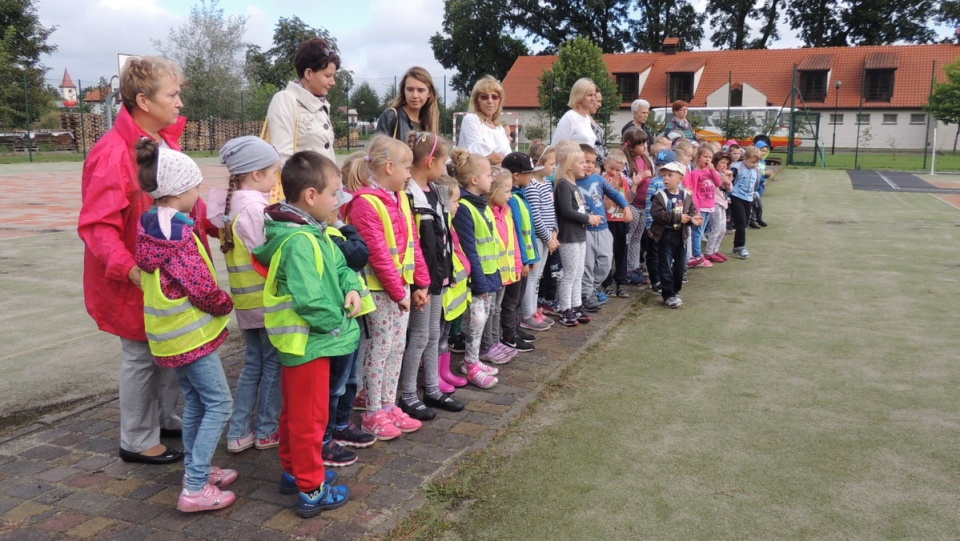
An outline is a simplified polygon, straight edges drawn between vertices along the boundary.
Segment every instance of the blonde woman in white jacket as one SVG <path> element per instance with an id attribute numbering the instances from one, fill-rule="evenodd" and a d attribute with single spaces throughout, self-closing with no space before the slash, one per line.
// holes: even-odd
<path id="1" fill-rule="evenodd" d="M 295 63 L 298 79 L 288 83 L 285 89 L 274 95 L 267 111 L 267 130 L 269 141 L 277 150 L 283 163 L 297 151 L 308 150 L 315 151 L 335 161 L 334 141 L 335 137 L 330 114 L 330 105 L 325 98 L 335 83 L 335 75 L 340 65 L 340 57 L 334 48 L 326 41 L 320 38 L 314 38 L 303 43 L 297 53 Z"/>

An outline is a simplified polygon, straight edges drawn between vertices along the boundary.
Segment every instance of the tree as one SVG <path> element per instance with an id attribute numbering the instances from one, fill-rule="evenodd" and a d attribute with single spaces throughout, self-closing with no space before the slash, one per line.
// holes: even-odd
<path id="1" fill-rule="evenodd" d="M 936 34 L 927 24 L 928 19 L 948 17 L 935 0 L 919 0 L 912 2 L 897 2 L 890 0 L 862 0 L 858 2 L 838 2 L 834 0 L 795 0 L 787 4 L 787 18 L 792 29 L 799 30 L 799 36 L 806 46 L 816 47 L 875 45 L 885 45 L 899 42 L 918 43 L 927 43 L 935 40 Z"/>
<path id="2" fill-rule="evenodd" d="M 55 107 L 44 86 L 44 76 L 49 69 L 40 63 L 41 55 L 54 53 L 58 46 L 47 42 L 49 37 L 58 27 L 45 27 L 40 24 L 36 0 L 0 0 L 0 127 L 27 127 L 27 116 L 26 105 L 28 101 L 31 122 Z"/>
<path id="3" fill-rule="evenodd" d="M 682 50 L 691 50 L 699 46 L 704 34 L 701 19 L 702 15 L 698 13 L 688 0 L 638 0 L 637 3 L 641 17 L 633 26 L 631 30 L 632 42 L 637 49 L 643 51 L 658 52 L 662 51 L 662 45 L 665 38 L 670 37 L 680 37 Z"/>
<path id="4" fill-rule="evenodd" d="M 379 97 L 373 88 L 367 82 L 363 82 L 354 89 L 350 100 L 352 107 L 357 110 L 359 120 L 372 122 L 376 120 L 382 110 Z"/>
<path id="5" fill-rule="evenodd" d="M 166 42 L 154 40 L 154 45 L 161 54 L 178 62 L 184 71 L 186 82 L 183 89 L 184 101 L 183 115 L 194 118 L 205 118 L 209 115 L 222 118 L 234 118 L 239 116 L 239 94 L 244 82 L 244 63 L 240 53 L 247 45 L 242 39 L 245 32 L 246 18 L 239 16 L 225 16 L 218 0 L 200 0 L 192 7 L 188 20 L 181 26 L 172 30 Z"/>
<path id="6" fill-rule="evenodd" d="M 777 27 L 779 16 L 778 6 L 779 0 L 767 0 L 765 4 L 758 5 L 751 0 L 735 0 L 731 1 L 717 0 L 711 0 L 707 5 L 706 13 L 711 13 L 710 24 L 715 30 L 710 42 L 716 47 L 723 49 L 764 49 L 770 41 L 779 38 Z M 762 23 L 760 35 L 757 39 L 750 39 L 751 31 L 749 21 L 757 21 Z"/>
<path id="7" fill-rule="evenodd" d="M 946 80 L 936 84 L 930 97 L 927 107 L 935 119 L 946 124 L 958 124 L 958 132 L 955 137 L 953 151 L 957 150 L 957 140 L 960 135 L 960 58 L 952 63 L 944 66 Z"/>
<path id="8" fill-rule="evenodd" d="M 556 52 L 562 44 L 573 36 L 585 37 L 595 43 L 606 53 L 624 52 L 630 42 L 631 30 L 629 15 L 633 5 L 633 0 L 568 0 L 564 1 L 544 0 L 511 0 L 509 4 L 509 14 L 506 19 L 512 26 L 526 31 L 535 42 L 546 44 L 546 52 Z"/>
<path id="9" fill-rule="evenodd" d="M 460 93 L 468 92 L 479 78 L 488 74 L 502 80 L 518 56 L 530 54 L 524 42 L 505 33 L 507 22 L 503 14 L 506 10 L 506 0 L 485 1 L 481 0 L 446 0 L 444 10 L 444 18 L 441 30 L 429 39 L 436 60 L 444 67 L 458 71 L 452 78 L 452 87 Z"/>
<path id="10" fill-rule="evenodd" d="M 280 17 L 275 27 L 273 37 L 273 48 L 263 52 L 260 47 L 255 45 L 248 45 L 246 52 L 246 70 L 249 77 L 258 84 L 270 83 L 279 88 L 284 88 L 287 82 L 296 78 L 295 57 L 300 46 L 304 41 L 315 38 L 322 38 L 332 45 L 333 50 L 338 50 L 336 40 L 330 36 L 329 31 L 321 27 L 311 27 L 296 16 L 289 18 Z"/>
<path id="11" fill-rule="evenodd" d="M 609 119 L 611 113 L 619 107 L 621 100 L 603 58 L 603 50 L 585 37 L 578 37 L 561 44 L 557 60 L 549 70 L 544 71 L 540 78 L 540 83 L 538 91 L 541 108 L 549 112 L 554 120 L 559 119 L 569 108 L 567 104 L 571 87 L 579 78 L 586 77 L 593 79 L 603 96 L 603 102 L 601 108 L 594 117 L 599 122 L 603 123 Z"/>

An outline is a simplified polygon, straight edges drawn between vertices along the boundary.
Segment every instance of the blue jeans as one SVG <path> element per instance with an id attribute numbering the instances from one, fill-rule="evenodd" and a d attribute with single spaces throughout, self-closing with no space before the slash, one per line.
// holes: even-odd
<path id="1" fill-rule="evenodd" d="M 702 225 L 694 227 L 692 233 L 692 248 L 691 246 L 692 257 L 697 258 L 702 256 L 702 242 L 704 234 L 708 229 L 708 228 L 712 212 L 701 212 L 703 219 Z"/>
<path id="2" fill-rule="evenodd" d="M 191 491 L 198 491 L 207 483 L 213 457 L 232 409 L 232 398 L 219 355 L 215 351 L 187 365 L 174 369 L 184 395 L 183 434 L 186 480 L 186 488 Z"/>
<path id="3" fill-rule="evenodd" d="M 246 361 L 237 382 L 235 406 L 227 432 L 227 439 L 237 439 L 245 437 L 250 433 L 252 413 L 256 402 L 257 419 L 255 430 L 256 438 L 268 438 L 278 430 L 281 405 L 280 380 L 280 368 L 277 349 L 270 343 L 266 329 L 243 329 L 246 348 Z"/>
<path id="4" fill-rule="evenodd" d="M 344 430 L 348 428 L 353 410 L 353 403 L 356 397 L 359 381 L 360 364 L 359 348 L 349 355 L 330 357 L 330 404 L 328 422 L 324 438 L 324 444 L 332 440 L 334 430 Z"/>

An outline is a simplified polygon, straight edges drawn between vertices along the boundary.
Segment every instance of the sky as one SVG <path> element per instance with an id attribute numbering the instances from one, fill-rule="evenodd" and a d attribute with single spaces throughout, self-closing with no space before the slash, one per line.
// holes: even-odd
<path id="1" fill-rule="evenodd" d="M 397 10 L 399 3 L 394 0 L 352 0 L 348 2 L 287 0 L 221 0 L 220 5 L 226 15 L 241 15 L 247 18 L 245 41 L 269 49 L 272 45 L 273 30 L 279 17 L 299 16 L 309 26 L 326 28 L 337 40 L 344 68 L 351 70 L 357 82 L 367 80 L 381 96 L 410 66 L 421 65 L 431 73 L 440 92 L 444 74 L 450 79 L 454 72 L 446 70 L 435 61 L 428 39 L 441 28 L 443 17 L 443 0 L 403 0 L 404 10 Z M 48 40 L 59 47 L 57 52 L 41 60 L 50 69 L 46 77 L 58 86 L 66 67 L 76 85 L 94 85 L 102 75 L 108 79 L 118 72 L 118 54 L 144 54 L 157 53 L 152 41 L 166 39 L 172 29 L 184 24 L 196 0 L 91 0 L 83 3 L 72 0 L 38 0 L 38 12 L 42 25 L 58 27 Z"/>

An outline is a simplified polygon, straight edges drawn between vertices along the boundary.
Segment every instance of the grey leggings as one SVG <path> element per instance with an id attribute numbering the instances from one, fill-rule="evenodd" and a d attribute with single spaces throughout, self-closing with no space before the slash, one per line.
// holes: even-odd
<path id="1" fill-rule="evenodd" d="M 427 393 L 439 390 L 438 369 L 439 342 L 441 333 L 442 305 L 442 295 L 430 295 L 430 303 L 422 310 L 411 308 L 409 317 L 407 342 L 403 357 L 401 372 L 401 392 L 406 393 L 416 393 L 417 376 L 421 358 L 423 362 L 425 387 Z"/>

